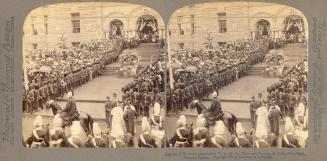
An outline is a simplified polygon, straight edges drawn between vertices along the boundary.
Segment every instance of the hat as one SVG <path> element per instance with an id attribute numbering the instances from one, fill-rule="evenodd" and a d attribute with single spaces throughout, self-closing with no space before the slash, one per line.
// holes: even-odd
<path id="1" fill-rule="evenodd" d="M 186 119 L 185 115 L 181 115 L 177 121 L 176 123 L 178 127 L 182 127 L 186 126 Z"/>
<path id="2" fill-rule="evenodd" d="M 94 122 L 93 125 L 93 132 L 94 136 L 100 136 L 101 134 L 101 130 L 98 124 L 99 123 Z"/>
<path id="3" fill-rule="evenodd" d="M 150 125 L 147 119 L 147 117 L 143 117 L 142 120 L 141 127 L 143 132 L 147 132 L 146 131 L 150 132 L 151 128 L 150 129 Z"/>
<path id="4" fill-rule="evenodd" d="M 68 92 L 67 97 L 70 98 L 73 96 L 72 92 Z"/>
<path id="5" fill-rule="evenodd" d="M 54 103 L 54 100 L 49 100 L 48 104 L 49 103 L 50 104 Z"/>
<path id="6" fill-rule="evenodd" d="M 212 93 L 212 97 L 214 98 L 218 96 L 218 93 L 216 91 Z"/>
<path id="7" fill-rule="evenodd" d="M 236 133 L 238 137 L 243 136 L 244 136 L 245 131 L 244 130 L 243 126 L 242 126 L 241 122 L 237 122 L 236 125 Z"/>
<path id="8" fill-rule="evenodd" d="M 37 115 L 33 123 L 34 128 L 41 127 L 43 125 L 43 121 L 42 117 L 38 115 L 38 117 Z"/>

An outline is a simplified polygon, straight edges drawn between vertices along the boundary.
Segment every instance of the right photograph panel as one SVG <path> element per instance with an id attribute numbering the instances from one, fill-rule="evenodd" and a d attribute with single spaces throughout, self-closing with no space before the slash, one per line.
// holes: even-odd
<path id="1" fill-rule="evenodd" d="M 243 2 L 218 2 L 216 3 L 203 3 L 186 6 L 175 11 L 169 19 L 167 32 L 168 38 L 168 58 L 167 107 L 166 126 L 167 144 L 171 147 L 202 147 L 225 148 L 229 147 L 256 148 L 276 147 L 281 148 L 305 148 L 308 143 L 308 93 L 307 89 L 308 79 L 308 63 L 307 59 L 308 25 L 305 16 L 298 10 L 292 7 L 273 3 Z"/>

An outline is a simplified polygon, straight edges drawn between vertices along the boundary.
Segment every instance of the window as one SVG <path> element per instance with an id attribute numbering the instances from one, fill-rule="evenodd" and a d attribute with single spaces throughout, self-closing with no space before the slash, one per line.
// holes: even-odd
<path id="1" fill-rule="evenodd" d="M 48 17 L 46 14 L 44 17 L 44 21 L 45 35 L 49 34 L 48 33 Z"/>
<path id="2" fill-rule="evenodd" d="M 179 33 L 180 35 L 184 35 L 184 30 L 182 28 L 182 20 L 183 16 L 178 16 L 178 27 Z"/>
<path id="3" fill-rule="evenodd" d="M 33 35 L 37 35 L 38 33 L 36 29 L 34 24 L 32 24 L 32 29 Z"/>
<path id="4" fill-rule="evenodd" d="M 195 26 L 194 19 L 194 15 L 191 15 L 191 35 L 194 35 L 195 31 Z"/>
<path id="5" fill-rule="evenodd" d="M 171 30 L 169 30 L 169 35 L 171 35 Z"/>
<path id="6" fill-rule="evenodd" d="M 72 42 L 72 46 L 74 47 L 78 47 L 80 44 L 80 42 Z"/>
<path id="7" fill-rule="evenodd" d="M 184 43 L 179 43 L 178 46 L 179 44 L 179 49 L 184 49 Z"/>
<path id="8" fill-rule="evenodd" d="M 182 29 L 182 25 L 181 24 L 177 25 L 179 26 L 179 33 L 180 35 L 184 35 L 184 30 Z"/>
<path id="9" fill-rule="evenodd" d="M 35 51 L 37 48 L 38 44 L 32 44 L 32 47 Z"/>
<path id="10" fill-rule="evenodd" d="M 31 23 L 32 33 L 33 35 L 37 35 L 38 33 L 34 23 L 36 18 L 34 15 L 31 19 Z"/>
<path id="11" fill-rule="evenodd" d="M 221 13 L 217 13 L 218 19 L 219 31 L 220 33 L 224 33 L 227 32 L 227 23 L 226 16 L 226 12 L 219 12 Z"/>
<path id="12" fill-rule="evenodd" d="M 80 14 L 78 13 L 71 13 L 72 30 L 73 33 L 80 33 Z"/>

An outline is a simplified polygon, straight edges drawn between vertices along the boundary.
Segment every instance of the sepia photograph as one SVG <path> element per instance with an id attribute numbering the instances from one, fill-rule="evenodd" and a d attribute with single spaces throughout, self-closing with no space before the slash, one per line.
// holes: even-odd
<path id="1" fill-rule="evenodd" d="M 308 92 L 307 88 L 308 82 L 308 63 L 307 59 L 308 51 L 308 24 L 304 15 L 298 10 L 292 7 L 273 3 L 245 2 L 214 2 L 189 5 L 178 9 L 173 13 L 168 22 L 167 51 L 168 49 L 169 80 L 166 86 L 167 110 L 166 122 L 167 146 L 181 148 L 191 147 L 234 148 L 306 148 L 308 143 Z"/>
<path id="2" fill-rule="evenodd" d="M 26 16 L 23 28 L 23 101 L 22 130 L 23 146 L 30 148 L 41 148 L 45 147 L 56 148 L 70 147 L 75 148 L 124 148 L 128 147 L 135 148 L 159 148 L 165 146 L 164 116 L 165 112 L 164 59 L 165 35 L 165 27 L 161 16 L 154 10 L 146 6 L 124 3 L 98 2 L 78 2 L 74 3 L 61 3 L 45 5 L 34 9 Z"/>

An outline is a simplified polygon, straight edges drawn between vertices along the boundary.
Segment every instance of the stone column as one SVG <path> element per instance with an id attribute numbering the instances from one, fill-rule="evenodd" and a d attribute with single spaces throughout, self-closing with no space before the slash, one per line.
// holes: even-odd
<path id="1" fill-rule="evenodd" d="M 276 39 L 276 30 L 273 30 L 273 38 Z"/>
<path id="2" fill-rule="evenodd" d="M 163 37 L 162 33 L 162 29 L 158 29 L 159 39 L 159 40 L 162 39 L 162 35 Z"/>

